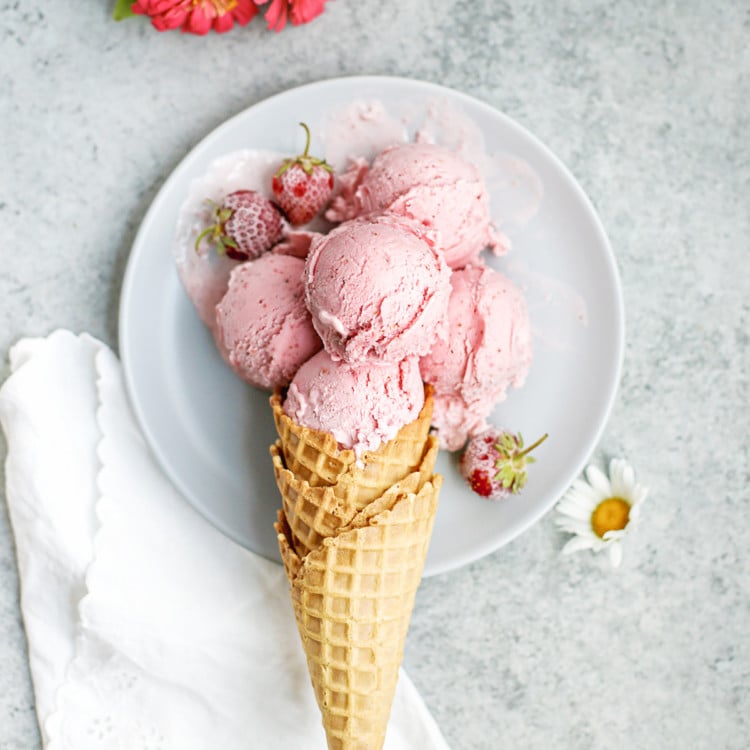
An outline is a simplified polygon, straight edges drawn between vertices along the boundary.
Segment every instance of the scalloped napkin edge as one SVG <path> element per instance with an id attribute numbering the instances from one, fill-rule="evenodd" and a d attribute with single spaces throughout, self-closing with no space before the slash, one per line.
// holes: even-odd
<path id="1" fill-rule="evenodd" d="M 326 744 L 294 622 L 283 569 L 230 541 L 192 510 L 162 473 L 143 439 L 129 407 L 118 360 L 104 344 L 89 335 L 60 330 L 46 338 L 22 339 L 10 352 L 12 373 L 0 389 L 0 419 L 7 439 L 6 496 L 16 543 L 23 615 L 39 723 L 46 750 L 106 750 L 110 748 L 203 750 L 207 747 L 273 749 L 324 750 Z M 447 744 L 410 680 L 402 669 L 384 749 L 447 750 Z"/>

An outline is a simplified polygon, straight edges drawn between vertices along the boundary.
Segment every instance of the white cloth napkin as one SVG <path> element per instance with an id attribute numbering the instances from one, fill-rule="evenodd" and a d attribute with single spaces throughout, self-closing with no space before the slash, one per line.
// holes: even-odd
<path id="1" fill-rule="evenodd" d="M 58 330 L 46 339 L 24 339 L 10 351 L 12 373 L 0 390 L 0 417 L 8 442 L 7 499 L 17 547 L 22 605 L 40 726 L 46 750 L 235 750 L 324 750 L 326 743 L 292 612 L 283 568 L 243 549 L 216 531 L 186 504 L 156 465 L 134 421 L 124 391 L 119 364 L 112 352 L 92 337 Z M 447 750 L 447 746 L 411 682 L 402 671 L 386 741 L 386 749 Z"/>

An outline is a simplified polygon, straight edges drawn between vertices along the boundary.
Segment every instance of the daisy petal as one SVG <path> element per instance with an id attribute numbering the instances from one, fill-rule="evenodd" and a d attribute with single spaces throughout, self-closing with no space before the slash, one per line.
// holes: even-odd
<path id="1" fill-rule="evenodd" d="M 586 472 L 586 476 L 592 487 L 600 492 L 606 497 L 611 495 L 611 486 L 607 476 L 597 467 L 592 465 L 587 467 Z"/>
<path id="2" fill-rule="evenodd" d="M 633 504 L 639 504 L 643 502 L 648 494 L 648 488 L 641 485 L 636 485 L 633 491 Z"/>
<path id="3" fill-rule="evenodd" d="M 605 532 L 602 538 L 605 542 L 613 542 L 618 540 L 624 537 L 626 533 L 625 528 L 620 530 L 612 530 Z"/>
<path id="4" fill-rule="evenodd" d="M 628 464 L 623 459 L 614 459 L 610 461 L 609 472 L 609 477 L 613 495 L 622 498 L 628 499 L 630 495 L 630 488 L 625 479 L 624 471 Z"/>
<path id="5" fill-rule="evenodd" d="M 586 549 L 593 549 L 594 547 L 591 540 L 577 536 L 570 539 L 562 549 L 562 554 L 566 555 Z"/>
<path id="6" fill-rule="evenodd" d="M 613 567 L 618 568 L 622 561 L 622 548 L 621 544 L 617 543 L 612 543 L 609 548 L 609 553 L 610 561 Z"/>
<path id="7" fill-rule="evenodd" d="M 595 537 L 590 525 L 571 519 L 561 518 L 556 520 L 556 524 L 558 528 L 567 532 L 582 536 L 588 536 Z"/>
<path id="8" fill-rule="evenodd" d="M 579 505 L 564 501 L 561 501 L 558 505 L 556 509 L 558 512 L 569 517 L 583 521 L 589 520 L 592 512 L 591 507 L 587 506 L 583 507 Z"/>
<path id="9" fill-rule="evenodd" d="M 580 479 L 576 479 L 573 484 L 571 490 L 576 492 L 587 498 L 599 499 L 601 495 L 601 491 L 597 489 L 587 482 Z"/>
<path id="10" fill-rule="evenodd" d="M 629 466 L 628 462 L 624 459 L 620 458 L 612 458 L 610 461 L 609 468 L 610 478 L 613 473 L 617 473 L 619 476 L 623 476 L 625 468 Z"/>
<path id="11" fill-rule="evenodd" d="M 588 508 L 592 508 L 602 500 L 606 496 L 598 490 L 592 487 L 587 483 L 580 480 L 576 480 L 566 493 L 563 498 Z"/>
<path id="12" fill-rule="evenodd" d="M 629 487 L 635 485 L 635 478 L 634 471 L 630 465 L 626 464 L 623 468 L 623 480 L 625 484 Z"/>

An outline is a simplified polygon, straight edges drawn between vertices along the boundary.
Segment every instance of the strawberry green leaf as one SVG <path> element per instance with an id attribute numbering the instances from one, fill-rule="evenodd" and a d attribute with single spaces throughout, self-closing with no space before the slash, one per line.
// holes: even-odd
<path id="1" fill-rule="evenodd" d="M 131 8 L 132 4 L 132 0 L 116 0 L 115 6 L 113 14 L 113 19 L 116 21 L 120 21 L 135 15 Z"/>

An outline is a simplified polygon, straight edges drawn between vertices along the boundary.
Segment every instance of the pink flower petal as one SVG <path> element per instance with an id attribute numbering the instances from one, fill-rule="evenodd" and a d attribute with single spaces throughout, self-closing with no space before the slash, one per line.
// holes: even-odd
<path id="1" fill-rule="evenodd" d="M 231 13 L 238 24 L 242 26 L 246 25 L 258 12 L 258 9 L 254 3 L 249 0 L 238 0 L 238 4 Z"/>
<path id="2" fill-rule="evenodd" d="M 226 4 L 211 0 L 134 0 L 131 10 L 136 14 L 149 16 L 152 24 L 158 31 L 163 31 L 181 28 L 183 32 L 204 35 L 212 29 L 219 33 L 229 31 L 236 23 L 243 26 L 248 23 L 260 12 L 258 6 L 266 4 L 267 0 L 236 0 L 236 5 L 230 10 L 224 10 Z M 293 14 L 292 22 L 298 24 L 307 22 L 322 12 L 325 0 L 273 0 L 266 9 L 265 16 L 269 30 L 280 31 L 284 28 L 289 18 L 290 10 Z"/>
<path id="3" fill-rule="evenodd" d="M 190 6 L 189 0 L 151 0 L 148 2 L 149 8 L 149 12 L 153 15 L 167 13 L 174 9 L 181 8 L 188 14 Z"/>
<path id="4" fill-rule="evenodd" d="M 224 33 L 230 30 L 234 24 L 234 19 L 231 12 L 228 12 L 216 17 L 213 23 L 213 29 L 218 33 Z"/>
<path id="5" fill-rule="evenodd" d="M 299 25 L 308 23 L 324 12 L 325 0 L 290 0 L 291 10 L 291 21 L 293 25 Z"/>
<path id="6" fill-rule="evenodd" d="M 192 33 L 198 35 L 206 35 L 211 28 L 212 19 L 206 11 L 205 3 L 195 7 L 186 22 L 182 28 L 183 32 Z"/>
<path id="7" fill-rule="evenodd" d="M 152 25 L 160 31 L 166 31 L 175 29 L 181 27 L 188 17 L 188 12 L 184 6 L 178 6 L 164 13 L 152 17 Z"/>
<path id="8" fill-rule="evenodd" d="M 288 7 L 287 0 L 273 0 L 265 14 L 268 30 L 273 30 L 277 32 L 281 31 L 285 27 L 287 20 L 287 15 Z"/>

